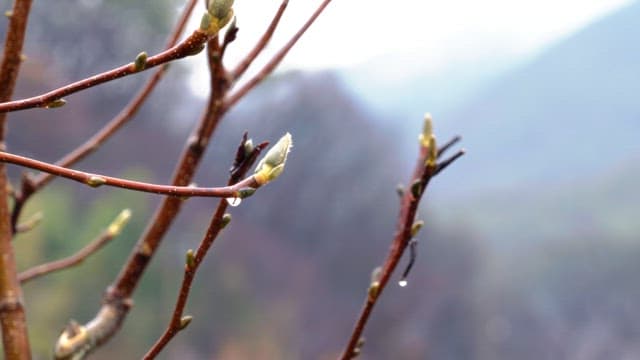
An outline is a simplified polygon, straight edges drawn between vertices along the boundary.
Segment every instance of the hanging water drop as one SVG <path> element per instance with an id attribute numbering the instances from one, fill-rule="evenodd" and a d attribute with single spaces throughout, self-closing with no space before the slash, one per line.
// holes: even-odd
<path id="1" fill-rule="evenodd" d="M 231 206 L 234 207 L 235 207 L 241 204 L 241 199 L 239 198 L 233 197 L 231 198 L 226 198 L 227 203 Z"/>
<path id="2" fill-rule="evenodd" d="M 398 284 L 401 287 L 406 287 L 408 285 L 408 281 L 405 279 L 403 279 L 399 281 Z"/>

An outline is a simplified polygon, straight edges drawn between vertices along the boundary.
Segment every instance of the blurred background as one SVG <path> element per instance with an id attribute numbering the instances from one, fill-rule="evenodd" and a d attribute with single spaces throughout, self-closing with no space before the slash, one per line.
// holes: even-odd
<path id="1" fill-rule="evenodd" d="M 242 101 L 224 120 L 195 179 L 200 185 L 223 184 L 242 133 L 246 130 L 255 141 L 274 140 L 290 130 L 295 145 L 283 176 L 232 210 L 233 222 L 217 242 L 197 278 L 187 310 L 195 320 L 163 353 L 162 359 L 334 359 L 341 352 L 366 293 L 372 269 L 383 261 L 393 234 L 398 207 L 396 184 L 407 181 L 417 153 L 417 139 L 424 112 L 432 112 L 439 141 L 461 133 L 468 154 L 432 182 L 419 215 L 428 225 L 419 235 L 418 258 L 405 289 L 392 283 L 382 297 L 366 331 L 365 359 L 634 359 L 640 357 L 640 285 L 635 278 L 640 269 L 640 163 L 640 104 L 640 50 L 633 39 L 640 37 L 640 3 L 616 0 L 440 2 L 336 0 L 287 58 L 280 70 Z M 25 288 L 32 341 L 38 358 L 47 358 L 57 335 L 70 318 L 85 322 L 96 314 L 104 288 L 113 280 L 160 198 L 111 188 L 91 189 L 58 179 L 29 203 L 25 217 L 41 210 L 46 218 L 38 228 L 15 239 L 21 268 L 69 255 L 95 237 L 122 208 L 133 208 L 134 218 L 123 234 L 82 266 L 28 283 Z M 132 60 L 141 51 L 160 52 L 184 0 L 59 0 L 34 3 L 17 97 L 32 96 Z M 167 184 L 183 143 L 201 114 L 207 96 L 205 62 L 197 59 L 176 63 L 134 121 L 76 169 Z M 161 333 L 169 320 L 181 277 L 185 251 L 198 245 L 216 202 L 210 199 L 190 199 L 133 297 L 136 304 L 120 333 L 93 358 L 139 358 Z M 116 114 L 150 74 L 144 73 L 67 97 L 68 105 L 57 110 L 31 110 L 10 114 L 8 146 L 12 152 L 52 162 L 82 142 Z M 240 34 L 226 61 L 232 66 L 258 38 L 278 6 L 278 1 L 235 1 Z M 272 54 L 306 18 L 318 2 L 292 0 L 281 27 L 267 51 Z M 2 10 L 10 9 L 11 1 L 0 1 Z M 10 167 L 14 180 L 23 170 Z M 3 38 L 7 22 L 3 17 L 0 29 Z M 201 6 L 189 31 L 199 22 Z"/>

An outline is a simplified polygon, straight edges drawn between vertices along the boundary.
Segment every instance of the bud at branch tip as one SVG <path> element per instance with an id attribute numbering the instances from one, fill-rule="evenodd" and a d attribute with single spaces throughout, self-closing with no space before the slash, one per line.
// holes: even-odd
<path id="1" fill-rule="evenodd" d="M 283 172 L 287 158 L 287 156 L 291 149 L 292 145 L 292 138 L 291 134 L 287 132 L 284 136 L 280 138 L 276 144 L 270 149 L 257 165 L 254 176 L 257 183 L 263 185 L 275 179 Z"/>

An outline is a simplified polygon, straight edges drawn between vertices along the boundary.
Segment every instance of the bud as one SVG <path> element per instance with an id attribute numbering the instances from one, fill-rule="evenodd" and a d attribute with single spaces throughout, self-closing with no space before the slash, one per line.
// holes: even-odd
<path id="1" fill-rule="evenodd" d="M 180 321 L 179 330 L 181 331 L 185 329 L 191 322 L 193 320 L 193 316 L 187 315 L 182 317 L 181 317 Z"/>
<path id="2" fill-rule="evenodd" d="M 437 148 L 436 139 L 434 135 L 430 135 L 432 136 L 429 138 L 428 147 L 428 155 L 426 161 L 426 165 L 430 167 L 435 167 L 437 164 L 438 151 Z"/>
<path id="3" fill-rule="evenodd" d="M 134 70 L 137 71 L 141 71 L 145 69 L 146 67 L 147 58 L 148 56 L 146 52 L 140 52 L 136 57 L 134 63 Z"/>
<path id="4" fill-rule="evenodd" d="M 113 237 L 117 236 L 128 222 L 131 217 L 132 213 L 130 209 L 123 209 L 118 215 L 109 226 L 107 230 L 108 234 Z"/>
<path id="5" fill-rule="evenodd" d="M 208 35 L 213 36 L 217 34 L 233 17 L 234 12 L 232 8 L 234 0 L 213 0 L 209 6 L 208 12 L 203 15 L 200 26 L 200 30 L 206 32 Z"/>
<path id="6" fill-rule="evenodd" d="M 288 154 L 292 146 L 292 139 L 291 134 L 287 132 L 267 153 L 257 165 L 254 176 L 256 181 L 259 185 L 263 185 L 275 179 L 283 172 L 287 157 Z"/>
<path id="7" fill-rule="evenodd" d="M 225 213 L 222 218 L 221 221 L 221 229 L 223 229 L 231 222 L 232 218 L 231 214 L 227 213 Z"/>
<path id="8" fill-rule="evenodd" d="M 106 179 L 102 178 L 104 177 L 96 176 L 91 176 L 90 178 L 86 180 L 86 184 L 92 187 L 98 187 L 102 185 L 106 184 Z"/>
<path id="9" fill-rule="evenodd" d="M 422 192 L 422 182 L 420 179 L 416 179 L 411 185 L 411 192 L 413 196 L 415 199 L 419 198 Z"/>
<path id="10" fill-rule="evenodd" d="M 256 189 L 251 187 L 246 187 L 238 190 L 238 197 L 241 199 L 247 198 L 255 193 Z"/>
<path id="11" fill-rule="evenodd" d="M 195 254 L 193 249 L 189 249 L 186 253 L 185 259 L 185 263 L 188 270 L 190 270 L 194 269 L 195 265 Z"/>
<path id="12" fill-rule="evenodd" d="M 245 156 L 249 156 L 253 151 L 255 147 L 253 143 L 252 139 L 249 139 L 245 141 L 243 145 Z"/>
<path id="13" fill-rule="evenodd" d="M 54 100 L 46 104 L 45 107 L 48 109 L 59 108 L 65 105 L 66 105 L 66 100 L 60 98 L 55 100 Z"/>
<path id="14" fill-rule="evenodd" d="M 419 136 L 419 141 L 421 146 L 423 147 L 427 147 L 429 143 L 429 140 L 433 134 L 433 128 L 432 117 L 430 113 L 426 113 L 424 116 L 423 130 L 421 134 Z"/>
<path id="15" fill-rule="evenodd" d="M 418 220 L 412 224 L 411 231 L 411 236 L 414 238 L 424 225 L 424 221 L 420 220 Z"/>

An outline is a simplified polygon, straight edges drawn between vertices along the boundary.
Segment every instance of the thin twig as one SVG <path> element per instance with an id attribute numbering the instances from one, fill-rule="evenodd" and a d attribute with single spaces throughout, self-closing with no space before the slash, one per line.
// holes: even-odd
<path id="1" fill-rule="evenodd" d="M 429 148 L 421 145 L 417 163 L 410 184 L 411 191 L 405 191 L 402 200 L 396 232 L 390 249 L 381 271 L 380 277 L 370 284 L 368 295 L 352 331 L 346 347 L 341 356 L 341 360 L 350 360 L 357 356 L 361 350 L 357 347 L 361 340 L 362 334 L 378 299 L 388 283 L 402 256 L 413 236 L 412 230 L 419 203 L 430 181 L 435 174 L 438 165 L 430 166 L 427 160 L 429 156 Z"/>
<path id="2" fill-rule="evenodd" d="M 95 134 L 75 149 L 56 162 L 55 165 L 64 167 L 68 167 L 78 162 L 95 151 L 109 138 L 133 118 L 160 81 L 167 70 L 167 65 L 158 67 L 149 79 L 132 99 L 117 115 Z M 14 206 L 12 210 L 11 221 L 12 228 L 15 234 L 17 227 L 17 223 L 24 205 L 33 194 L 48 184 L 55 176 L 48 173 L 41 173 L 36 177 L 32 178 L 27 175 L 23 175 L 23 188 L 28 185 L 28 191 L 21 191 L 15 198 Z M 173 31 L 168 40 L 165 48 L 168 49 L 174 46 L 178 41 L 198 0 L 189 0 L 184 9 Z M 27 180 L 29 184 L 25 184 Z"/>
<path id="3" fill-rule="evenodd" d="M 280 5 L 277 11 L 268 27 L 254 47 L 237 65 L 233 71 L 231 71 L 231 77 L 234 82 L 242 76 L 257 57 L 265 48 L 272 37 L 288 4 L 288 0 L 283 0 Z"/>
<path id="4" fill-rule="evenodd" d="M 25 311 L 22 299 L 22 290 L 18 280 L 14 250 L 12 244 L 13 231 L 10 219 L 11 215 L 8 205 L 9 191 L 10 187 L 5 165 L 0 163 L 0 307 L 0 327 L 2 331 L 4 358 L 14 360 L 31 359 L 31 351 L 29 342 Z M 15 0 L 11 14 L 5 40 L 3 54 L 0 66 L 0 102 L 9 101 L 12 97 L 22 60 L 22 52 L 32 0 Z M 0 151 L 6 150 L 5 141 L 6 114 L 0 114 Z"/>
<path id="5" fill-rule="evenodd" d="M 227 201 L 220 201 L 212 217 L 208 229 L 197 250 L 193 255 L 192 259 L 187 261 L 185 265 L 183 277 L 171 320 L 168 325 L 163 334 L 149 350 L 142 359 L 148 360 L 154 359 L 177 334 L 186 327 L 185 321 L 183 316 L 185 307 L 190 293 L 190 289 L 198 269 L 204 258 L 222 229 L 228 224 L 230 217 L 225 218 L 225 212 L 228 206 Z M 239 162 L 239 166 L 233 169 L 228 184 L 233 185 L 242 177 L 246 174 L 266 145 L 266 143 L 261 144 L 254 148 L 250 155 L 238 161 L 239 157 L 244 155 L 242 151 L 247 140 L 245 132 L 237 154 L 235 163 Z"/>
<path id="6" fill-rule="evenodd" d="M 129 311 L 131 307 L 131 297 L 162 240 L 180 211 L 184 203 L 181 199 L 174 197 L 166 197 L 160 204 L 115 280 L 106 290 L 102 306 L 94 318 L 85 325 L 87 331 L 70 339 L 68 333 L 63 333 L 57 342 L 57 346 L 63 346 L 68 343 L 73 343 L 73 348 L 55 353 L 58 358 L 65 358 L 84 351 L 90 352 L 105 343 L 117 332 Z M 225 112 L 220 105 L 228 87 L 227 75 L 222 63 L 222 59 L 212 60 L 210 54 L 211 74 L 211 92 L 207 106 L 196 128 L 188 140 L 177 164 L 172 179 L 172 184 L 176 186 L 186 186 L 191 182 L 206 150 L 210 139 Z M 220 47 L 216 37 L 208 42 L 208 54 L 214 53 L 219 54 Z"/>
<path id="7" fill-rule="evenodd" d="M 130 180 L 79 171 L 62 167 L 25 157 L 5 152 L 0 152 L 0 162 L 10 163 L 42 171 L 73 180 L 92 187 L 109 186 L 123 188 L 129 190 L 159 194 L 177 197 L 208 197 L 241 198 L 252 194 L 252 190 L 244 190 L 249 188 L 255 189 L 260 186 L 252 176 L 244 180 L 233 186 L 219 187 L 201 187 L 161 185 Z"/>
<path id="8" fill-rule="evenodd" d="M 128 221 L 131 215 L 131 211 L 125 208 L 101 234 L 76 253 L 66 258 L 39 265 L 19 273 L 18 277 L 20 282 L 23 284 L 30 280 L 58 271 L 63 270 L 81 264 L 85 259 L 99 250 L 119 234 Z"/>
<path id="9" fill-rule="evenodd" d="M 250 91 L 254 88 L 270 74 L 271 74 L 297 42 L 324 10 L 331 0 L 324 0 L 305 23 L 293 36 L 273 57 L 256 75 L 245 83 L 242 87 L 231 94 L 225 99 L 224 108 L 227 109 L 231 107 L 235 104 Z"/>
<path id="10" fill-rule="evenodd" d="M 41 95 L 29 98 L 7 102 L 0 103 L 0 113 L 22 110 L 37 107 L 46 107 L 68 95 L 129 75 L 147 70 L 156 66 L 168 63 L 168 62 L 196 54 L 202 50 L 203 45 L 212 37 L 205 32 L 197 29 L 186 39 L 173 47 L 153 56 L 147 58 L 142 68 L 137 67 L 134 62 L 123 65 L 119 67 L 84 79 L 51 91 Z"/>

